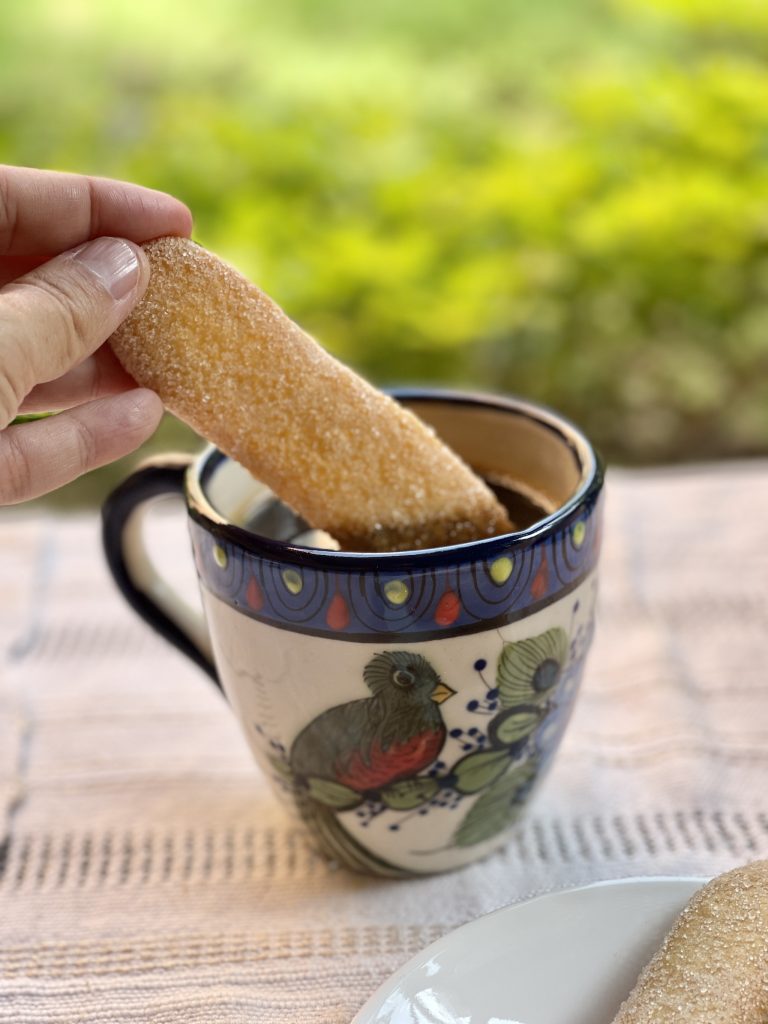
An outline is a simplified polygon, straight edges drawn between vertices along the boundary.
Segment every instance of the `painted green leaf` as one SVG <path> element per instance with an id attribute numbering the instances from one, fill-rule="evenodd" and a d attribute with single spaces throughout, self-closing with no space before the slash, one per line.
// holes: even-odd
<path id="1" fill-rule="evenodd" d="M 510 756 L 506 750 L 490 750 L 470 754 L 460 760 L 453 768 L 453 774 L 457 777 L 453 787 L 462 794 L 473 794 L 490 785 L 498 779 L 510 766 Z"/>
<path id="2" fill-rule="evenodd" d="M 290 767 L 286 761 L 282 758 L 278 757 L 269 756 L 268 759 L 273 769 L 281 776 L 287 780 L 291 780 L 293 777 Z"/>
<path id="3" fill-rule="evenodd" d="M 543 702 L 559 680 L 568 655 L 568 637 L 564 629 L 555 627 L 537 636 L 520 641 L 504 643 L 497 667 L 497 686 L 499 690 L 499 701 L 502 707 L 511 707 L 517 704 Z"/>
<path id="4" fill-rule="evenodd" d="M 454 836 L 455 845 L 462 847 L 474 845 L 494 837 L 508 828 L 515 822 L 522 812 L 522 803 L 516 800 L 520 791 L 536 774 L 537 764 L 535 759 L 531 759 L 501 776 L 494 784 L 481 795 L 469 810 Z"/>
<path id="5" fill-rule="evenodd" d="M 408 810 L 419 806 L 433 797 L 440 787 L 437 779 L 429 777 L 418 777 L 394 783 L 381 792 L 381 797 L 384 803 L 393 810 Z"/>
<path id="6" fill-rule="evenodd" d="M 351 808 L 362 802 L 362 797 L 354 790 L 334 781 L 321 778 L 309 778 L 307 782 L 310 796 L 323 805 L 339 810 Z"/>
<path id="7" fill-rule="evenodd" d="M 357 872 L 399 878 L 410 876 L 410 872 L 378 856 L 366 847 L 348 831 L 342 820 L 334 810 L 308 798 L 304 790 L 296 801 L 302 817 L 312 832 L 317 843 L 325 852 L 331 861 L 345 865 Z"/>
<path id="8" fill-rule="evenodd" d="M 537 709 L 527 709 L 511 708 L 502 712 L 495 717 L 489 729 L 489 736 L 496 745 L 511 745 L 531 734 L 541 719 L 543 714 Z"/>

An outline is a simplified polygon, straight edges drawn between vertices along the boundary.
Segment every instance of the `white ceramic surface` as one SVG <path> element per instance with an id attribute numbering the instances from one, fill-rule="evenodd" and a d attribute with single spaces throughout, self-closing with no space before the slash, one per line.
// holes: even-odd
<path id="1" fill-rule="evenodd" d="M 289 794 L 274 763 L 282 759 L 288 766 L 288 752 L 303 729 L 328 709 L 370 696 L 364 678 L 365 664 L 382 652 L 403 650 L 403 643 L 350 644 L 275 628 L 245 616 L 202 588 L 202 596 L 216 660 L 224 690 L 258 762 L 275 783 L 278 793 Z M 544 779 L 569 720 L 578 690 L 592 632 L 597 585 L 594 573 L 564 598 L 518 621 L 496 629 L 407 645 L 407 652 L 424 657 L 455 694 L 439 706 L 448 734 L 439 755 L 444 771 L 464 758 L 474 735 L 486 729 L 492 713 L 467 709 L 483 700 L 503 646 L 560 629 L 569 640 L 569 652 L 558 681 L 550 693 L 551 710 L 532 734 L 539 761 L 537 784 Z M 363 806 L 335 813 L 336 828 L 377 857 L 415 874 L 455 869 L 487 855 L 509 839 L 509 827 L 505 825 L 483 842 L 466 845 L 455 841 L 456 832 L 488 789 L 475 794 L 419 804 L 408 811 Z M 473 668 L 480 659 L 490 667 L 483 675 Z M 458 738 L 453 731 L 464 729 Z"/>
<path id="2" fill-rule="evenodd" d="M 705 880 L 685 878 L 641 878 L 608 882 L 549 894 L 497 911 L 453 931 L 425 949 L 388 980 L 364 1006 L 352 1024 L 609 1024 L 638 976 L 689 899 Z"/>

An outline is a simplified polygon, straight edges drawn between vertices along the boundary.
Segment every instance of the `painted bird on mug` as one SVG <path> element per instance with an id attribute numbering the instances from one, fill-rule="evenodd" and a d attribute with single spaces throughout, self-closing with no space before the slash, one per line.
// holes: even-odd
<path id="1" fill-rule="evenodd" d="M 291 748 L 289 758 L 295 776 L 333 780 L 359 793 L 374 791 L 419 773 L 437 759 L 446 738 L 446 729 L 439 706 L 456 692 L 445 684 L 424 656 L 407 651 L 393 651 L 376 654 L 364 668 L 363 677 L 373 696 L 333 707 L 318 716 L 299 733 Z"/>

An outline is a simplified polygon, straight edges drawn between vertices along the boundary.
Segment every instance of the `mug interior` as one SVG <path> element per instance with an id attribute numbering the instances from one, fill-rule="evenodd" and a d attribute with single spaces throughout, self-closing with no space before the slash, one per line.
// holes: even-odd
<path id="1" fill-rule="evenodd" d="M 518 492 L 542 508 L 545 518 L 569 504 L 585 490 L 595 471 L 595 457 L 586 439 L 572 426 L 547 410 L 519 400 L 447 393 L 405 393 L 395 396 L 424 421 L 479 474 L 492 483 Z M 334 541 L 321 531 L 313 531 L 286 506 L 277 500 L 272 491 L 231 459 L 220 459 L 201 475 L 202 490 L 213 509 L 226 522 L 266 537 L 309 547 L 332 547 Z"/>
<path id="2" fill-rule="evenodd" d="M 480 404 L 461 405 L 449 402 L 415 400 L 405 403 L 414 413 L 433 427 L 438 435 L 482 477 L 528 494 L 550 514 L 571 500 L 584 480 L 585 466 L 573 438 L 567 437 L 562 424 L 541 410 L 522 405 L 518 408 Z"/>

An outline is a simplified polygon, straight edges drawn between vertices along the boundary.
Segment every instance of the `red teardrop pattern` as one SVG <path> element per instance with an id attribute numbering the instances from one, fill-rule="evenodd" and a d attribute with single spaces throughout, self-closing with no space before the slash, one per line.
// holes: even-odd
<path id="1" fill-rule="evenodd" d="M 543 598 L 547 592 L 548 586 L 548 563 L 545 555 L 542 555 L 540 566 L 531 585 L 531 595 L 536 600 Z"/>
<path id="2" fill-rule="evenodd" d="M 246 600 L 248 605 L 252 610 L 257 611 L 262 610 L 264 603 L 264 598 L 262 590 L 255 577 L 251 575 L 246 591 Z"/>
<path id="3" fill-rule="evenodd" d="M 441 626 L 450 626 L 455 622 L 461 611 L 461 603 L 456 593 L 451 590 L 447 590 L 440 599 L 435 612 L 434 619 L 437 624 Z"/>
<path id="4" fill-rule="evenodd" d="M 343 630 L 349 625 L 350 617 L 348 606 L 344 598 L 340 593 L 336 593 L 331 601 L 326 614 L 326 622 L 329 628 L 336 630 Z"/>

